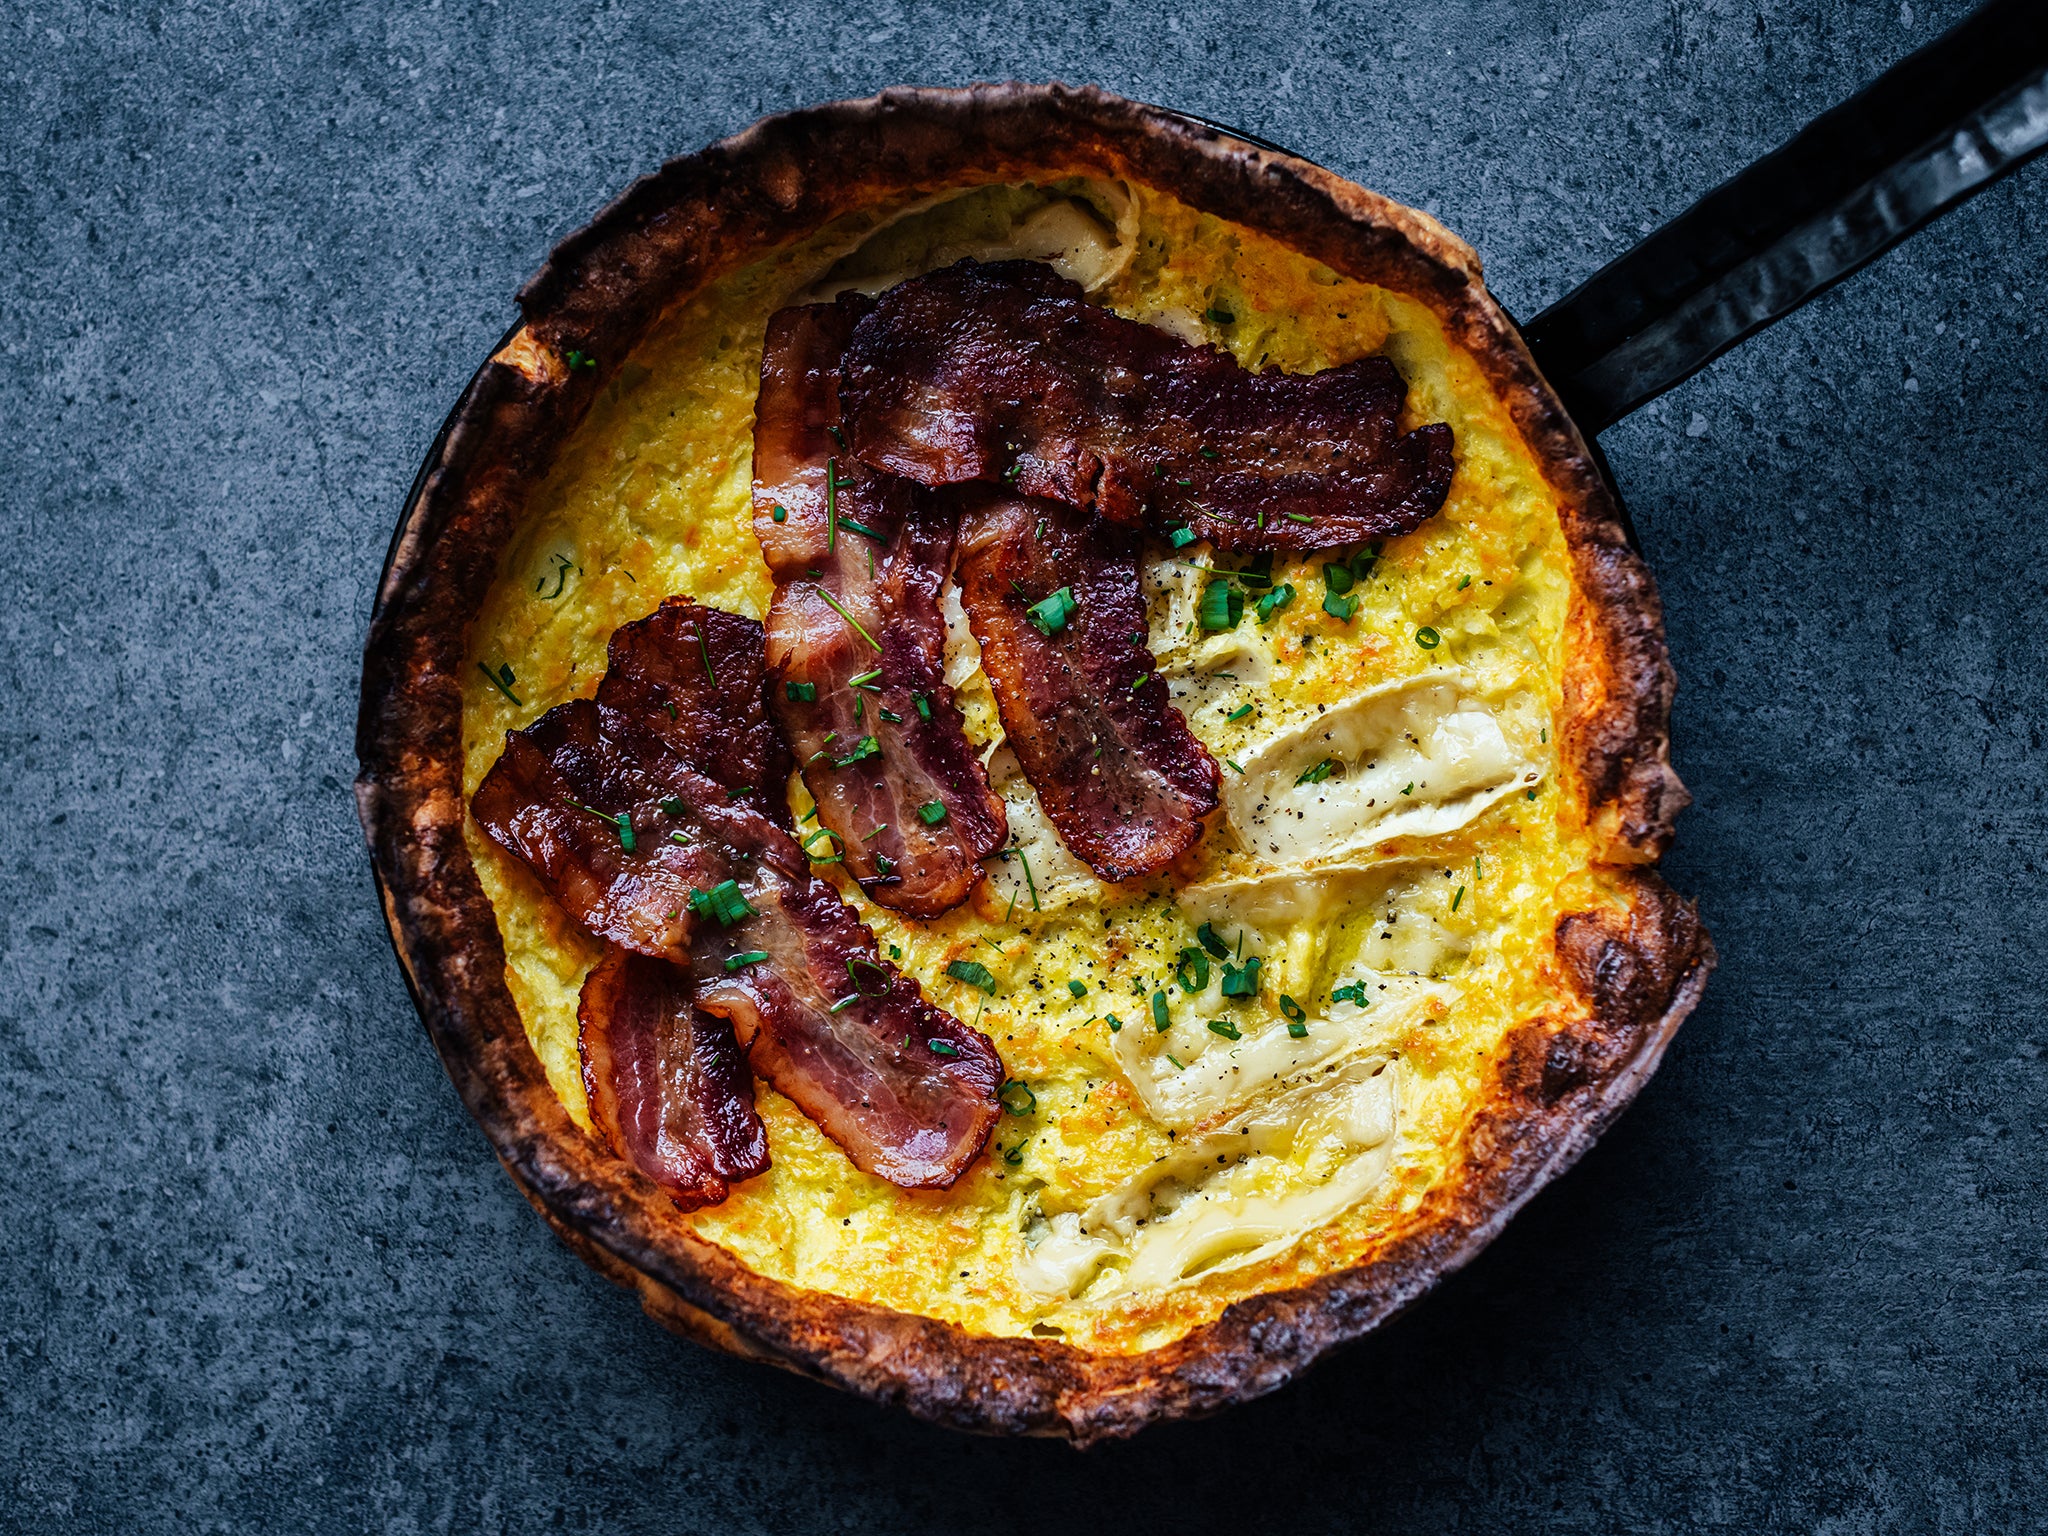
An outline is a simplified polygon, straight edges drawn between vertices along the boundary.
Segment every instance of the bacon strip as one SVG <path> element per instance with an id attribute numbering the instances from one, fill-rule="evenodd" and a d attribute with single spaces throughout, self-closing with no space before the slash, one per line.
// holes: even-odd
<path id="1" fill-rule="evenodd" d="M 1070 849 L 1107 881 L 1158 873 L 1200 839 L 1203 817 L 1217 806 L 1221 771 L 1172 703 L 1145 642 L 1147 624 L 1135 534 L 1059 504 L 979 490 L 963 494 L 957 572 L 965 611 L 977 638 L 1010 744 L 1049 817 Z M 1062 589 L 1072 592 L 1073 612 L 1047 635 L 1030 619 L 1031 608 Z"/>
<path id="2" fill-rule="evenodd" d="M 1452 431 L 1440 422 L 1400 435 L 1397 424 L 1407 386 L 1385 358 L 1364 358 L 1309 375 L 1246 371 L 1222 350 L 1195 346 L 1086 302 L 1080 288 L 1039 263 L 965 261 L 891 288 L 856 326 L 845 358 L 842 403 L 854 455 L 868 467 L 930 486 L 1005 479 L 1016 490 L 1160 532 L 1186 526 L 1221 549 L 1295 552 L 1330 548 L 1406 532 L 1440 509 L 1453 475 Z"/>
<path id="3" fill-rule="evenodd" d="M 803 776 L 850 875 L 881 905 L 926 918 L 961 904 L 984 876 L 981 860 L 999 848 L 1008 832 L 1001 802 L 970 746 L 943 672 L 945 629 L 938 598 L 954 545 L 952 520 L 911 484 L 867 471 L 838 451 L 839 358 L 865 300 L 782 310 L 770 320 L 756 417 L 754 525 L 778 588 L 766 621 L 770 708 L 801 762 Z"/>
<path id="4" fill-rule="evenodd" d="M 720 1203 L 728 1196 L 730 1184 L 763 1173 L 770 1164 L 765 1131 L 754 1106 L 752 1080 L 729 1023 L 694 1007 L 689 973 L 673 965 L 613 947 L 585 980 L 579 1004 L 579 1053 L 593 1127 L 600 1142 L 667 1191 L 684 1211 Z"/>
<path id="5" fill-rule="evenodd" d="M 530 865 L 572 917 L 603 938 L 641 954 L 691 967 L 700 1009 L 731 1022 L 755 1069 L 810 1116 L 865 1170 L 909 1188 L 949 1185 L 978 1153 L 995 1121 L 1002 1065 L 988 1039 L 925 1002 L 917 984 L 880 959 L 873 937 L 830 885 L 816 877 L 786 825 L 749 800 L 750 787 L 779 761 L 763 710 L 760 627 L 679 599 L 612 639 L 613 666 L 594 700 L 572 701 L 515 733 L 471 802 L 486 832 Z M 704 635 L 713 665 L 699 668 L 665 644 Z M 714 888 L 732 880 L 722 915 Z"/>

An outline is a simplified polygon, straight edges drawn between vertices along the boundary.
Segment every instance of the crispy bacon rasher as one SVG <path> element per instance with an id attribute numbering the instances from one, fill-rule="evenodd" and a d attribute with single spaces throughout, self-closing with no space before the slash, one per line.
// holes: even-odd
<path id="1" fill-rule="evenodd" d="M 754 1105 L 752 1079 L 729 1022 L 695 1007 L 690 974 L 674 964 L 613 947 L 588 974 L 579 1001 L 579 1052 L 592 1125 L 607 1148 L 658 1184 L 686 1211 L 723 1202 L 731 1184 L 764 1172 L 770 1164 L 765 1131 Z"/>
<path id="2" fill-rule="evenodd" d="M 507 737 L 506 750 L 472 798 L 472 811 L 487 833 L 531 866 L 571 916 L 602 938 L 643 955 L 689 967 L 699 1008 L 730 1022 L 754 1069 L 807 1113 L 861 1168 L 909 1188 L 949 1185 L 978 1153 L 995 1121 L 1002 1065 L 988 1039 L 925 1002 L 916 984 L 880 958 L 872 935 L 829 885 L 816 877 L 787 827 L 750 798 L 761 772 L 779 761 L 760 698 L 762 631 L 751 621 L 674 598 L 654 616 L 613 636 L 613 665 L 595 701 L 571 701 Z M 702 666 L 691 665 L 687 638 L 703 638 Z"/>
<path id="3" fill-rule="evenodd" d="M 953 549 L 953 519 L 914 484 L 862 469 L 839 445 L 839 359 L 865 300 L 851 297 L 834 304 L 786 308 L 769 320 L 755 428 L 753 524 L 777 588 L 766 622 L 770 703 L 847 870 L 874 902 L 927 918 L 961 904 L 983 877 L 981 860 L 999 848 L 1007 832 L 1002 804 L 968 742 L 944 672 L 945 627 L 938 600 Z"/>
<path id="4" fill-rule="evenodd" d="M 857 323 L 843 363 L 842 405 L 852 452 L 867 467 L 929 486 L 989 481 L 1162 534 L 1186 526 L 1221 549 L 1299 552 L 1332 548 L 1407 532 L 1441 508 L 1453 473 L 1452 430 L 1442 423 L 1398 431 L 1407 385 L 1384 357 L 1363 358 L 1312 374 L 1246 370 L 1222 350 L 1194 345 L 1085 301 L 1081 288 L 1037 262 L 976 263 L 971 259 L 895 286 Z"/>
<path id="5" fill-rule="evenodd" d="M 1158 873 L 1200 839 L 1204 818 L 1217 804 L 1221 771 L 1174 706 L 1146 643 L 1147 620 L 1135 533 L 1060 504 L 977 487 L 962 491 L 957 572 L 965 611 L 976 636 L 1009 742 L 1050 819 L 1070 849 L 1106 880 L 1123 880 Z"/>

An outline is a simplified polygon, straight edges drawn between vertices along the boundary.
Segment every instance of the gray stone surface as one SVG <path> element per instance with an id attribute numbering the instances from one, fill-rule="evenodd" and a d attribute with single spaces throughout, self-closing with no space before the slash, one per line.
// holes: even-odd
<path id="1" fill-rule="evenodd" d="M 636 174 L 771 110 L 909 81 L 1081 79 L 1241 124 L 1441 216 L 1481 248 L 1503 299 L 1525 315 L 1963 12 L 1959 2 L 1424 0 L 1412 5 L 1044 0 L 993 15 L 884 0 L 856 9 L 513 4 L 45 4 L 0 7 L 0 525 L 5 529 L 0 936 L 0 1527 L 23 1530 L 956 1531 L 974 1528 L 1352 1531 L 2018 1531 L 2048 1523 L 2048 1231 L 2041 611 L 2048 594 L 2047 166 L 2033 166 L 1606 437 L 1664 589 L 1682 689 L 1677 757 L 1698 798 L 1668 872 L 1704 904 L 1725 964 L 1659 1077 L 1602 1148 L 1419 1314 L 1269 1401 L 1095 1454 L 961 1439 L 667 1338 L 556 1243 L 494 1164 L 420 1035 L 386 947 L 347 793 L 358 649 L 384 541 L 420 454 L 545 249 Z"/>

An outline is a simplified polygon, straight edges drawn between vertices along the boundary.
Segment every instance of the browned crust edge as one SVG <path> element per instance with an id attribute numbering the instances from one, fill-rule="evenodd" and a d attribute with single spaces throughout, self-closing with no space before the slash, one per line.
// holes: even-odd
<path id="1" fill-rule="evenodd" d="M 1164 111 L 1084 87 L 1009 85 L 903 90 L 774 117 L 641 180 L 560 247 L 520 295 L 526 324 L 471 383 L 434 448 L 392 547 L 366 641 L 355 792 L 405 980 L 451 1079 L 513 1177 L 569 1245 L 611 1279 L 636 1287 L 650 1316 L 702 1343 L 793 1369 L 959 1429 L 1103 1440 L 1165 1418 L 1203 1415 L 1276 1388 L 1332 1348 L 1363 1335 L 1473 1257 L 1527 1199 L 1576 1160 L 1641 1087 L 1703 987 L 1715 954 L 1694 910 L 1646 869 L 1617 872 L 1626 901 L 1559 920 L 1556 966 L 1585 1013 L 1531 1020 L 1511 1035 L 1492 1095 L 1465 1132 L 1461 1180 L 1433 1191 L 1413 1222 L 1370 1263 L 1238 1303 L 1171 1346 L 1132 1356 L 1096 1356 L 1053 1341 L 984 1338 L 947 1324 L 769 1281 L 689 1231 L 656 1187 L 602 1153 L 577 1130 L 546 1081 L 505 984 L 503 943 L 463 841 L 461 678 L 471 627 L 526 497 L 614 367 L 669 303 L 764 250 L 800 237 L 835 217 L 915 189 L 1082 173 L 1129 177 L 1272 236 L 1345 274 L 1423 298 L 1506 398 L 1559 495 L 1576 577 L 1561 745 L 1564 776 L 1615 865 L 1646 864 L 1663 852 L 1686 794 L 1668 764 L 1669 669 L 1656 591 L 1587 447 L 1482 281 L 1476 255 L 1433 221 L 1309 164 Z M 596 371 L 561 366 L 571 347 L 598 357 Z"/>

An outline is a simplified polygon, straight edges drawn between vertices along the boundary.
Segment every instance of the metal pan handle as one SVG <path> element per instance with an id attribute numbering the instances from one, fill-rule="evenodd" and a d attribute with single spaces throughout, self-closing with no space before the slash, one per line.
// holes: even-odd
<path id="1" fill-rule="evenodd" d="M 2048 147 L 2048 0 L 1994 0 L 1637 244 L 1524 327 L 1525 341 L 1588 438 L 1687 378 L 1733 346 L 1858 270 L 1895 244 Z"/>

